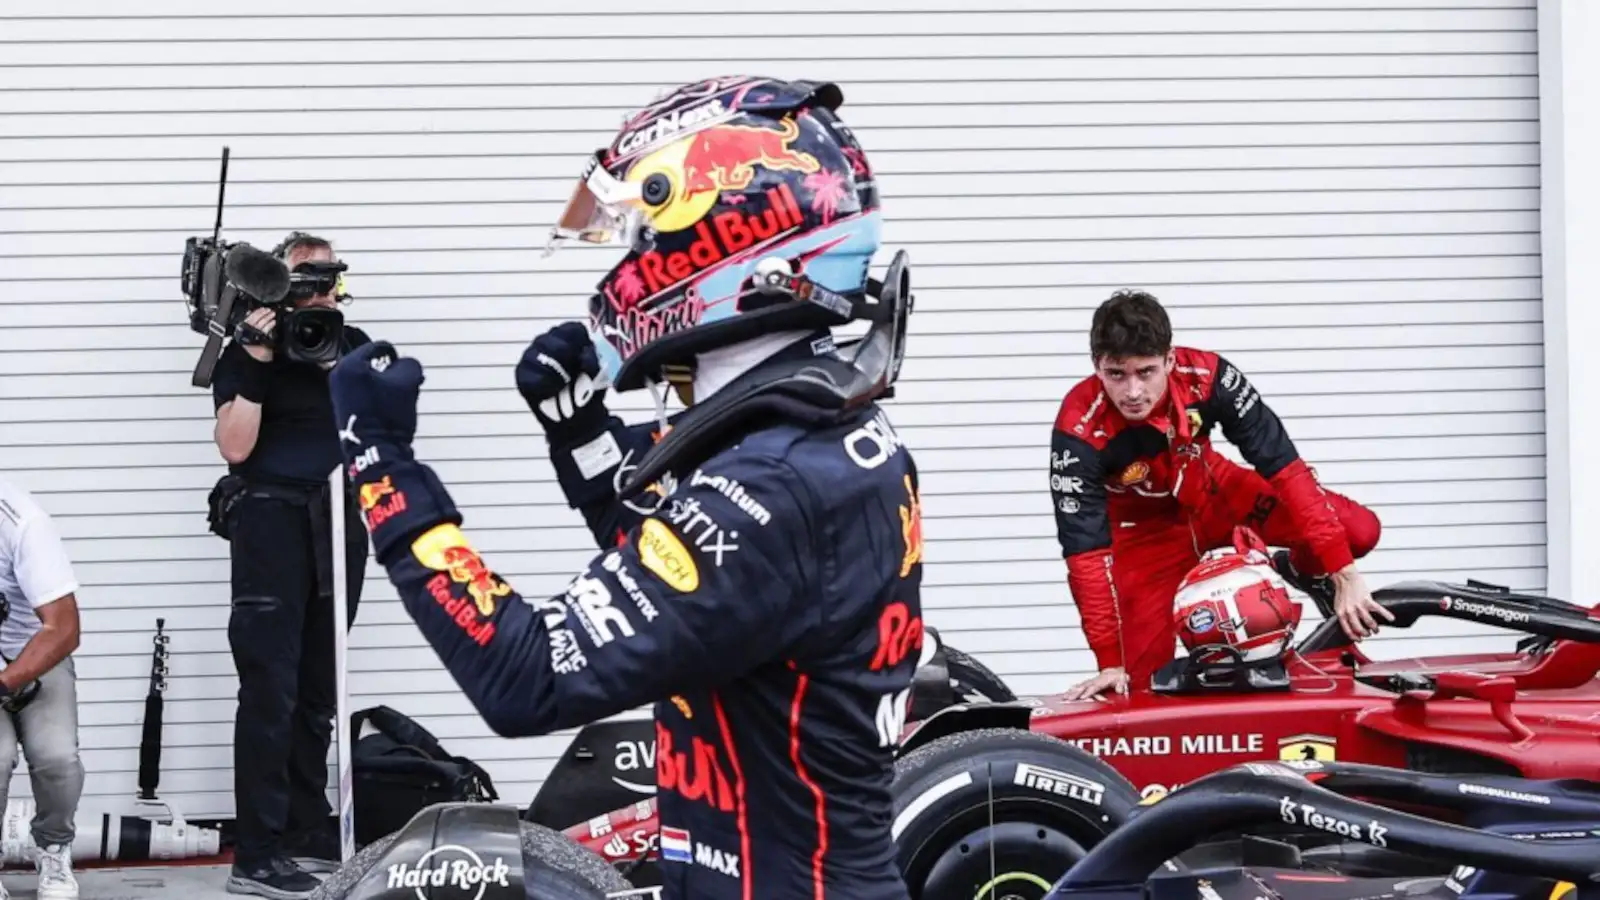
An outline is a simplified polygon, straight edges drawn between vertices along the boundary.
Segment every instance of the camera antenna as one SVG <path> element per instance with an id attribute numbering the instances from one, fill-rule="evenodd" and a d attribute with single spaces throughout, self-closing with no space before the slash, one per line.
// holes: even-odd
<path id="1" fill-rule="evenodd" d="M 213 243 L 220 241 L 224 208 L 227 174 L 230 155 L 230 149 L 226 144 L 222 150 L 216 218 L 214 226 Z"/>
<path id="2" fill-rule="evenodd" d="M 218 308 L 208 324 L 206 343 L 197 361 L 191 380 L 193 387 L 204 388 L 209 386 L 238 292 L 225 292 L 223 288 L 226 276 L 221 244 L 221 234 L 230 151 L 226 144 L 222 149 L 217 208 L 210 254 L 203 265 L 211 270 L 213 293 L 218 299 Z M 206 273 L 201 272 L 202 280 Z"/>

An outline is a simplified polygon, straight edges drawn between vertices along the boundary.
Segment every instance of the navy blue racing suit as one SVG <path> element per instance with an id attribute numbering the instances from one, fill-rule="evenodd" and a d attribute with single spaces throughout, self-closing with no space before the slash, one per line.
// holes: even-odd
<path id="1" fill-rule="evenodd" d="M 407 390 L 385 381 L 399 366 L 384 359 L 366 371 L 370 348 L 342 361 L 334 379 L 347 460 L 382 564 L 410 615 L 491 729 L 503 736 L 538 735 L 581 725 L 655 701 L 661 866 L 667 898 L 813 898 L 817 900 L 904 900 L 908 895 L 897 869 L 890 825 L 893 748 L 903 727 L 922 637 L 920 492 L 912 458 L 879 408 L 869 403 L 826 424 L 771 417 L 729 439 L 683 474 L 660 510 L 632 525 L 619 545 L 601 551 L 564 591 L 548 598 L 522 597 L 479 556 L 459 527 L 461 517 L 431 469 L 410 456 L 410 427 L 387 412 Z"/>
<path id="2" fill-rule="evenodd" d="M 671 484 L 670 478 L 652 485 L 640 497 L 623 500 L 617 496 L 617 486 L 650 450 L 661 434 L 658 423 L 648 422 L 628 425 L 615 415 L 607 414 L 598 433 L 579 432 L 575 435 L 565 430 L 548 434 L 552 464 L 561 488 L 571 507 L 579 511 L 598 545 L 603 548 L 617 546 L 651 509 L 659 505 Z M 612 441 L 620 461 L 588 476 L 575 458 L 576 453 L 607 440 Z"/>

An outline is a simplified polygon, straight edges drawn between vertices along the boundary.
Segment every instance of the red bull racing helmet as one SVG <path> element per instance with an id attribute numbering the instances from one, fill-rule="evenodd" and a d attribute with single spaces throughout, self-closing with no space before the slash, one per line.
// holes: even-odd
<path id="1" fill-rule="evenodd" d="M 624 247 L 624 256 L 604 275 L 590 300 L 589 325 L 601 361 L 601 381 L 625 392 L 663 379 L 666 370 L 691 367 L 697 353 L 776 331 L 820 328 L 876 316 L 872 307 L 883 283 L 869 278 L 868 267 L 880 244 L 879 200 L 871 169 L 857 140 L 836 115 L 843 93 L 833 84 L 739 76 L 710 79 L 677 88 L 628 118 L 610 145 L 594 152 L 551 234 L 547 255 L 566 243 Z"/>

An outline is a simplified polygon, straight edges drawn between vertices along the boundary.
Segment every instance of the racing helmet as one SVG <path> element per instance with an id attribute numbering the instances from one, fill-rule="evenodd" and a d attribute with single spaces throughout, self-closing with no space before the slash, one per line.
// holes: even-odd
<path id="1" fill-rule="evenodd" d="M 891 280 L 870 280 L 867 269 L 880 244 L 879 199 L 872 172 L 859 142 L 836 114 L 844 95 L 835 84 L 741 76 L 707 79 L 676 88 L 628 118 L 610 144 L 592 154 L 549 239 L 546 256 L 568 243 L 622 247 L 623 255 L 600 280 L 589 304 L 589 327 L 600 363 L 599 383 L 624 391 L 685 374 L 698 353 L 779 331 L 811 330 L 877 317 L 875 293 Z M 903 356 L 903 337 L 894 343 Z"/>
<path id="2" fill-rule="evenodd" d="M 1293 638 L 1301 616 L 1300 604 L 1291 598 L 1288 585 L 1272 566 L 1266 546 L 1254 532 L 1242 525 L 1234 529 L 1232 545 L 1207 552 L 1179 583 L 1173 616 L 1177 634 L 1191 657 L 1201 663 L 1242 662 L 1248 664 L 1280 658 Z"/>

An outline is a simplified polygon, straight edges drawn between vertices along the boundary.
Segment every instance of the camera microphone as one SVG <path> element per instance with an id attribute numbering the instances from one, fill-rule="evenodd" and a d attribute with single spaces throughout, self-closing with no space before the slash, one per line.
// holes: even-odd
<path id="1" fill-rule="evenodd" d="M 225 267 L 226 277 L 237 289 L 265 305 L 274 305 L 283 301 L 290 288 L 290 273 L 284 262 L 271 254 L 240 242 L 228 253 Z"/>

